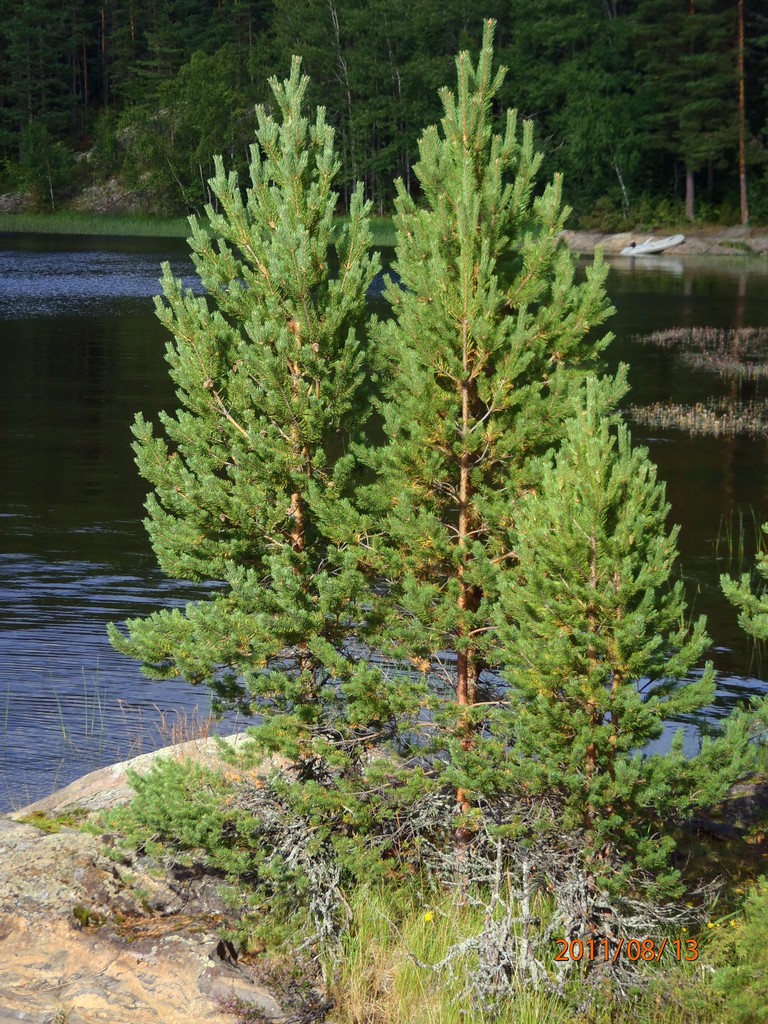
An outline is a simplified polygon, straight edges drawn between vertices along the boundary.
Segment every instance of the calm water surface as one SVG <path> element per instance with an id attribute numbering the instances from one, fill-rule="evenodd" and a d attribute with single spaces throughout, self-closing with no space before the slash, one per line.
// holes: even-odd
<path id="1" fill-rule="evenodd" d="M 0 810 L 30 801 L 96 767 L 160 745 L 177 715 L 208 712 L 207 692 L 182 682 L 157 683 L 143 678 L 134 663 L 114 652 L 106 640 L 105 624 L 196 597 L 199 589 L 165 579 L 156 567 L 141 521 L 146 484 L 137 476 L 130 449 L 130 425 L 137 409 L 149 417 L 176 404 L 164 360 L 165 333 L 153 316 L 151 297 L 158 292 L 159 262 L 169 259 L 176 274 L 193 283 L 185 242 L 170 240 L 107 240 L 0 236 Z M 737 535 L 739 510 L 746 525 L 746 559 L 754 551 L 753 511 L 759 523 L 768 518 L 768 444 L 759 440 L 692 440 L 679 433 L 634 429 L 635 438 L 647 444 L 667 484 L 675 521 L 681 523 L 682 568 L 694 612 L 709 614 L 713 659 L 720 672 L 716 718 L 746 694 L 767 692 L 768 671 L 736 627 L 735 616 L 720 598 L 717 577 L 730 566 L 721 522 L 731 516 Z M 632 402 L 693 401 L 724 391 L 718 379 L 686 370 L 671 353 L 638 345 L 634 335 L 672 326 L 768 326 L 768 266 L 762 264 L 683 263 L 671 260 L 653 265 L 619 259 L 610 274 L 609 290 L 617 310 L 611 360 L 631 363 Z"/>

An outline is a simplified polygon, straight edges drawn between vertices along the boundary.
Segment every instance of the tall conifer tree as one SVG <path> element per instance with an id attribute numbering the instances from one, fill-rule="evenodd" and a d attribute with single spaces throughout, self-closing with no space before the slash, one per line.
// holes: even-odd
<path id="1" fill-rule="evenodd" d="M 575 262 L 559 237 L 568 211 L 562 206 L 560 179 L 536 191 L 540 157 L 534 150 L 531 123 L 518 127 L 514 111 L 506 111 L 501 134 L 494 131 L 494 102 L 506 71 L 493 68 L 493 22 L 487 22 L 477 66 L 465 51 L 457 60 L 458 88 L 440 92 L 446 116 L 423 133 L 415 170 L 424 198 L 417 204 L 398 182 L 396 264 L 401 283 L 389 283 L 387 295 L 395 317 L 373 328 L 382 359 L 384 427 L 388 444 L 368 457 L 380 476 L 371 490 L 372 506 L 385 517 L 382 571 L 388 582 L 389 620 L 380 643 L 425 669 L 448 650 L 456 653 L 452 698 L 440 705 L 456 716 L 466 736 L 483 666 L 494 658 L 487 641 L 495 573 L 515 556 L 506 534 L 514 498 L 533 482 L 530 458 L 558 441 L 585 373 L 593 371 L 608 340 L 591 333 L 611 312 L 603 287 L 607 270 L 598 252 L 581 285 L 574 280 Z M 620 380 L 606 400 L 614 403 L 624 386 Z"/>
<path id="2" fill-rule="evenodd" d="M 377 258 L 369 253 L 368 207 L 358 187 L 352 199 L 350 221 L 335 244 L 339 275 L 332 276 L 329 260 L 337 195 L 331 186 L 339 165 L 322 107 L 311 124 L 300 109 L 308 81 L 295 57 L 288 81 L 270 80 L 280 116 L 277 120 L 258 107 L 257 144 L 251 149 L 251 185 L 244 203 L 236 174 L 225 174 L 220 158 L 212 184 L 221 212 L 208 208 L 210 229 L 192 218 L 192 258 L 207 294 L 195 296 L 165 268 L 157 314 L 172 336 L 166 354 L 182 408 L 160 415 L 161 435 L 139 413 L 133 426 L 139 472 L 152 484 L 146 525 L 161 568 L 173 578 L 220 582 L 210 599 L 128 622 L 128 636 L 111 627 L 111 640 L 118 649 L 143 661 L 146 673 L 158 679 L 179 676 L 210 686 L 220 699 L 266 715 L 263 742 L 301 759 L 321 756 L 319 735 L 331 740 L 328 751 L 365 734 L 365 723 L 375 719 L 380 730 L 394 713 L 378 673 L 352 657 L 348 644 L 367 588 L 354 551 L 360 523 L 349 499 L 354 457 L 345 449 L 365 423 L 364 349 L 358 331 L 368 287 L 378 268 Z"/>
<path id="3" fill-rule="evenodd" d="M 666 724 L 707 707 L 714 699 L 714 673 L 710 663 L 697 680 L 688 676 L 709 644 L 704 617 L 688 626 L 682 580 L 674 581 L 678 527 L 667 529 L 668 502 L 645 449 L 633 447 L 625 425 L 614 432 L 604 414 L 606 381 L 587 383 L 583 407 L 571 421 L 558 455 L 546 457 L 540 486 L 516 505 L 514 538 L 518 564 L 502 581 L 495 616 L 508 690 L 506 703 L 488 711 L 493 739 L 471 752 L 457 780 L 471 789 L 491 794 L 507 791 L 529 801 L 544 800 L 556 808 L 556 829 L 583 833 L 584 867 L 605 886 L 617 889 L 644 877 L 662 894 L 676 893 L 679 874 L 669 866 L 674 843 L 669 825 L 692 810 L 714 805 L 753 762 L 749 715 L 735 713 L 720 737 L 703 739 L 699 755 L 685 758 L 682 732 L 677 732 L 668 753 L 645 753 L 646 745 L 662 736 Z"/>

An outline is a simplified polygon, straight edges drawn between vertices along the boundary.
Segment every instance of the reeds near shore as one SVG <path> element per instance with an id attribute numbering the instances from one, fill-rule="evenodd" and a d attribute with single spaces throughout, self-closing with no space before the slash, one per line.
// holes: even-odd
<path id="1" fill-rule="evenodd" d="M 682 361 L 693 369 L 714 373 L 722 378 L 751 379 L 761 379 L 768 376 L 768 328 L 747 327 L 736 329 L 725 329 L 705 327 L 676 328 L 635 337 L 636 341 L 658 347 L 677 350 Z"/>
<path id="2" fill-rule="evenodd" d="M 0 215 L 0 233 L 27 234 L 48 234 L 141 237 L 186 237 L 189 233 L 189 225 L 186 218 L 167 218 L 138 215 L 112 215 L 92 214 L 66 211 L 59 213 L 43 214 L 25 213 Z"/>
<path id="3" fill-rule="evenodd" d="M 166 708 L 153 704 L 150 708 L 121 699 L 111 700 L 107 686 L 99 677 L 89 678 L 83 673 L 83 693 L 60 693 L 54 688 L 40 700 L 40 730 L 36 738 L 46 752 L 45 758 L 56 770 L 37 777 L 33 772 L 20 779 L 18 769 L 12 776 L 6 769 L 9 756 L 9 744 L 14 742 L 12 702 L 15 698 L 9 683 L 0 698 L 0 799 L 16 809 L 53 792 L 76 774 L 82 775 L 104 764 L 130 759 L 161 747 L 169 747 L 194 740 L 205 740 L 214 735 L 228 735 L 241 729 L 239 716 L 217 719 L 207 708 L 193 707 Z"/>
<path id="4" fill-rule="evenodd" d="M 646 406 L 630 406 L 625 412 L 636 423 L 650 427 L 682 429 L 692 435 L 705 435 L 717 437 L 741 434 L 755 437 L 768 435 L 768 404 L 761 402 L 740 403 L 731 405 L 713 400 L 687 405 L 672 403 L 656 403 Z"/>
<path id="5" fill-rule="evenodd" d="M 736 328 L 686 327 L 684 328 L 673 328 L 634 336 L 633 340 L 645 344 L 650 344 L 658 347 L 692 349 L 715 349 L 736 344 L 765 350 L 768 345 L 768 328 L 745 327 Z"/>
<path id="6" fill-rule="evenodd" d="M 747 327 L 736 329 L 694 327 L 670 329 L 636 337 L 635 341 L 675 351 L 682 362 L 692 370 L 713 373 L 723 380 L 741 383 L 748 381 L 757 383 L 768 378 L 768 328 Z M 768 435 L 768 400 L 759 397 L 746 401 L 713 397 L 690 405 L 671 402 L 655 403 L 645 406 L 630 406 L 626 411 L 629 418 L 641 425 L 664 429 L 679 429 L 693 435 L 718 437 L 740 435 L 759 437 Z"/>
<path id="7" fill-rule="evenodd" d="M 61 213 L 41 214 L 32 213 L 0 214 L 0 234 L 51 234 L 91 236 L 141 237 L 170 237 L 185 238 L 190 235 L 190 227 L 186 217 L 167 218 L 144 215 L 128 215 L 94 214 L 66 211 Z M 390 217 L 371 218 L 373 242 L 375 247 L 390 247 L 395 245 L 395 230 Z M 340 217 L 336 220 L 339 227 L 345 223 L 346 218 Z"/>

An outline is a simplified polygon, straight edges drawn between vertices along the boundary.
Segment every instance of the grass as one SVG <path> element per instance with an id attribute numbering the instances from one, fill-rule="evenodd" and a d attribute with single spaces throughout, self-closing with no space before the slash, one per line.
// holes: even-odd
<path id="1" fill-rule="evenodd" d="M 352 920 L 342 951 L 332 965 L 326 964 L 325 974 L 333 976 L 328 988 L 336 1003 L 333 1024 L 491 1024 L 537 1024 L 675 1024 L 714 1024 L 728 1019 L 719 1015 L 719 1005 L 708 980 L 712 969 L 705 963 L 688 963 L 671 958 L 649 981 L 648 989 L 633 1001 L 617 1004 L 599 998 L 590 1009 L 580 1009 L 586 994 L 577 978 L 565 997 L 542 986 L 535 988 L 522 982 L 492 1015 L 468 1003 L 465 987 L 475 968 L 472 953 L 454 962 L 453 969 L 436 971 L 417 964 L 438 964 L 452 945 L 483 930 L 483 910 L 462 903 L 448 893 L 437 896 L 427 907 L 417 897 L 362 889 L 349 900 Z"/>
<path id="2" fill-rule="evenodd" d="M 0 234 L 51 234 L 93 236 L 158 237 L 187 238 L 191 232 L 186 217 L 167 218 L 144 215 L 93 214 L 68 211 L 59 213 L 25 213 L 0 215 Z M 391 219 L 387 217 L 370 218 L 374 247 L 395 246 L 395 232 Z M 340 217 L 336 220 L 337 225 L 343 225 L 348 218 Z"/>
<path id="3" fill-rule="evenodd" d="M 18 819 L 20 823 L 30 824 L 46 834 L 55 834 L 65 829 L 78 829 L 89 814 L 88 809 L 75 807 L 55 815 L 50 815 L 40 811 L 35 811 L 24 817 Z"/>
<path id="4" fill-rule="evenodd" d="M 0 215 L 0 233 L 18 233 L 109 236 L 169 237 L 188 237 L 189 227 L 186 218 L 168 218 L 140 215 L 102 215 L 67 211 L 59 213 L 25 213 Z"/>
<path id="5" fill-rule="evenodd" d="M 712 374 L 729 383 L 731 392 L 738 388 L 740 396 L 712 397 L 691 405 L 667 401 L 644 406 L 630 406 L 626 412 L 634 422 L 651 428 L 678 429 L 693 435 L 720 437 L 742 435 L 759 438 L 768 435 L 768 401 L 762 394 L 745 401 L 740 397 L 744 383 L 750 381 L 755 389 L 768 377 L 768 329 L 751 327 L 732 329 L 695 327 L 691 328 L 675 328 L 635 337 L 635 341 L 671 350 L 691 370 Z"/>
<path id="6" fill-rule="evenodd" d="M 713 544 L 714 555 L 717 560 L 725 560 L 728 568 L 741 572 L 752 568 L 755 553 L 764 550 L 765 537 L 763 533 L 761 519 L 752 505 L 746 511 L 742 508 L 732 509 L 728 515 L 721 515 L 717 536 Z"/>
<path id="7" fill-rule="evenodd" d="M 394 247 L 396 243 L 396 231 L 391 217 L 372 217 L 370 221 L 373 243 L 376 248 Z M 344 223 L 347 218 L 337 218 L 337 223 Z"/>
<path id="8" fill-rule="evenodd" d="M 211 736 L 221 732 L 221 723 L 209 711 L 204 715 L 196 704 L 192 709 L 177 708 L 170 711 L 153 704 L 154 715 L 149 723 L 144 720 L 142 708 L 117 697 L 115 709 L 109 702 L 106 685 L 101 685 L 94 679 L 92 687 L 83 671 L 83 696 L 75 701 L 74 696 L 64 703 L 56 689 L 52 688 L 53 710 L 51 728 L 46 733 L 46 746 L 60 747 L 56 770 L 49 776 L 43 793 L 31 790 L 29 780 L 25 783 L 16 775 L 11 786 L 11 775 L 0 770 L 4 790 L 12 808 L 17 810 L 60 788 L 60 777 L 63 770 L 70 767 L 74 758 L 81 764 L 80 775 L 97 768 L 106 745 L 110 740 L 110 724 L 119 716 L 127 748 L 121 738 L 120 745 L 112 748 L 111 761 L 129 760 L 149 750 L 181 744 L 193 740 L 205 741 Z M 4 708 L 0 702 L 0 739 L 4 757 L 8 754 L 12 692 L 7 682 L 4 699 Z M 237 719 L 234 724 L 227 723 L 227 733 L 240 731 Z"/>
<path id="9" fill-rule="evenodd" d="M 82 702 L 75 703 L 73 699 L 68 700 L 68 707 L 77 707 L 82 713 L 82 721 L 74 722 L 72 713 L 66 716 L 57 690 L 52 687 L 52 696 L 55 703 L 61 739 L 65 747 L 80 749 L 80 744 L 91 748 L 97 740 L 99 753 L 103 748 L 106 733 L 105 708 L 102 702 L 107 700 L 106 688 L 101 689 L 94 679 L 92 692 L 89 692 L 88 680 L 83 669 L 83 693 Z M 72 727 L 77 725 L 77 731 Z"/>
<path id="10" fill-rule="evenodd" d="M 201 714 L 197 705 L 189 713 L 185 708 L 175 709 L 170 713 L 155 706 L 158 717 L 153 726 L 160 737 L 162 746 L 173 746 L 194 740 L 205 741 L 217 732 L 218 720 L 209 712 L 204 718 Z"/>
<path id="11" fill-rule="evenodd" d="M 732 910 L 712 905 L 701 935 L 670 925 L 668 956 L 657 962 L 639 962 L 609 979 L 594 971 L 585 978 L 585 963 L 562 966 L 555 961 L 559 945 L 548 931 L 555 900 L 542 885 L 524 915 L 514 896 L 514 888 L 499 875 L 499 892 L 490 897 L 487 884 L 462 885 L 460 892 L 417 873 L 386 871 L 383 881 L 366 884 L 347 879 L 338 907 L 343 920 L 338 941 L 315 943 L 318 921 L 307 901 L 317 883 L 288 861 L 273 874 L 252 855 L 258 850 L 269 854 L 270 832 L 255 831 L 249 815 L 259 811 L 247 801 L 240 824 L 235 816 L 238 794 L 225 777 L 200 768 L 166 762 L 146 778 L 132 807 L 112 812 L 99 826 L 126 836 L 127 849 L 139 845 L 152 856 L 192 857 L 206 869 L 225 874 L 233 885 L 230 909 L 236 917 L 235 933 L 242 941 L 243 957 L 281 1002 L 285 993 L 307 1004 L 313 987 L 334 1002 L 328 1024 L 569 1024 L 725 1024 L 734 1020 L 726 993 L 714 989 L 722 964 L 734 961 L 718 954 L 717 939 L 722 943 L 742 926 L 738 905 Z M 523 928 L 527 929 L 538 964 L 538 981 L 516 966 Z M 675 940 L 697 940 L 699 960 L 675 959 Z M 257 1024 L 241 1005 L 231 1007 L 240 1024 Z M 757 997 L 761 990 L 748 979 L 744 999 Z M 755 933 L 754 948 L 762 949 L 765 936 Z M 295 1019 L 327 1019 L 297 1013 Z M 611 998 L 624 985 L 622 1001 Z M 652 936 L 634 930 L 636 940 Z"/>
<path id="12" fill-rule="evenodd" d="M 693 405 L 668 402 L 662 402 L 644 406 L 629 406 L 625 412 L 636 423 L 653 428 L 682 430 L 693 436 L 699 435 L 716 437 L 742 435 L 753 437 L 765 437 L 768 433 L 768 404 L 761 402 L 732 403 L 725 400 L 712 399 L 706 402 L 698 402 Z"/>
<path id="13" fill-rule="evenodd" d="M 94 686 L 93 695 L 89 696 L 87 680 L 83 669 L 83 699 L 84 735 L 87 740 L 91 741 L 96 738 L 98 728 L 99 750 L 101 750 L 105 731 L 104 712 L 101 697 L 101 693 L 98 686 Z"/>
<path id="14" fill-rule="evenodd" d="M 10 708 L 10 681 L 8 681 L 6 685 L 5 704 L 3 715 L 3 728 L 2 732 L 3 740 L 3 744 L 7 745 L 8 728 Z"/>

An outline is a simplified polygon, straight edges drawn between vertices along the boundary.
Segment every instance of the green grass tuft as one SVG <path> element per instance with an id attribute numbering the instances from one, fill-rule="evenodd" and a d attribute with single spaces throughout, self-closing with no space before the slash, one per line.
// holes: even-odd
<path id="1" fill-rule="evenodd" d="M 189 234 L 189 226 L 186 218 L 164 218 L 141 215 L 109 215 L 67 212 L 47 214 L 26 213 L 0 215 L 0 234 L 17 233 L 110 236 L 185 237 Z"/>
<path id="2" fill-rule="evenodd" d="M 66 829 L 80 829 L 90 812 L 86 808 L 74 807 L 55 815 L 50 815 L 40 811 L 35 811 L 24 817 L 18 819 L 20 823 L 29 824 L 47 834 L 54 834 Z"/>
<path id="3" fill-rule="evenodd" d="M 68 211 L 59 213 L 25 213 L 0 215 L 0 234 L 55 234 L 88 236 L 167 237 L 186 238 L 191 234 L 187 217 L 167 218 L 145 215 L 92 214 Z M 371 225 L 374 247 L 390 247 L 395 245 L 395 231 L 391 219 L 387 217 L 371 218 Z M 339 217 L 336 223 L 343 224 L 347 218 Z"/>

